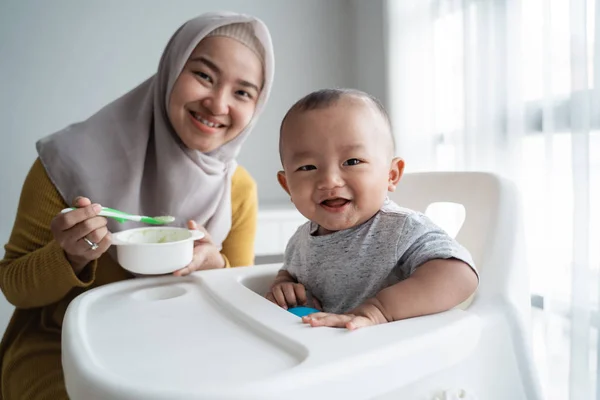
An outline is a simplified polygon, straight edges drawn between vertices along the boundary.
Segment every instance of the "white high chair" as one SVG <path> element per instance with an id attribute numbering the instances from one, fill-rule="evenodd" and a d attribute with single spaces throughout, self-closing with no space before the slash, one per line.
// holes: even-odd
<path id="1" fill-rule="evenodd" d="M 394 197 L 400 205 L 422 211 L 433 202 L 452 202 L 464 204 L 466 217 L 457 239 L 471 251 L 480 273 L 480 286 L 470 305 L 438 314 L 370 327 L 351 332 L 332 328 L 311 328 L 302 324 L 299 318 L 262 298 L 279 268 L 280 264 L 199 272 L 185 278 L 166 277 L 137 279 L 104 286 L 90 291 L 76 298 L 69 307 L 63 324 L 63 366 L 68 395 L 73 399 L 307 399 L 436 399 L 537 400 L 542 398 L 531 359 L 528 326 L 529 295 L 526 270 L 522 258 L 517 201 L 514 187 L 503 179 L 485 173 L 424 173 L 405 175 Z"/>
<path id="2" fill-rule="evenodd" d="M 390 197 L 404 207 L 423 212 L 432 204 L 442 202 L 462 204 L 465 210 L 465 221 L 455 238 L 472 253 L 480 278 L 480 283 L 475 296 L 460 307 L 480 317 L 482 324 L 481 338 L 474 352 L 461 363 L 442 373 L 415 383 L 414 387 L 453 382 L 454 378 L 467 373 L 476 374 L 480 382 L 472 387 L 482 399 L 543 399 L 536 370 L 532 358 L 530 330 L 530 298 L 528 274 L 524 256 L 524 241 L 518 192 L 514 184 L 494 174 L 477 172 L 429 172 L 408 174 L 403 177 L 396 192 Z"/>

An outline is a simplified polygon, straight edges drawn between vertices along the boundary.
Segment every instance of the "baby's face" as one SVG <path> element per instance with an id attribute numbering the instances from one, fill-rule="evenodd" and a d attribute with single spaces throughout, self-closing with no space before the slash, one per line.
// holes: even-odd
<path id="1" fill-rule="evenodd" d="M 291 196 L 291 200 L 303 215 L 320 226 L 318 234 L 324 234 L 353 227 L 370 219 L 381 207 L 388 191 L 395 189 L 394 165 L 398 173 L 398 159 L 392 160 L 392 142 L 387 125 L 377 110 L 361 99 L 347 98 L 328 108 L 296 112 L 288 117 L 283 127 L 282 155 L 284 170 L 279 176 L 279 181 Z"/>

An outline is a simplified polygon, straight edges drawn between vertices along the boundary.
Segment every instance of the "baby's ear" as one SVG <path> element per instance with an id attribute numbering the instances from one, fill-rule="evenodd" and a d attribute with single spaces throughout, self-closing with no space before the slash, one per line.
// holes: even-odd
<path id="1" fill-rule="evenodd" d="M 392 161 L 390 166 L 388 184 L 388 191 L 391 192 L 395 191 L 396 187 L 402 176 L 404 171 L 404 166 L 405 166 L 403 158 L 395 157 Z"/>
<path id="2" fill-rule="evenodd" d="M 278 171 L 277 175 L 277 179 L 281 187 L 291 196 L 287 182 L 287 179 L 284 171 Z"/>

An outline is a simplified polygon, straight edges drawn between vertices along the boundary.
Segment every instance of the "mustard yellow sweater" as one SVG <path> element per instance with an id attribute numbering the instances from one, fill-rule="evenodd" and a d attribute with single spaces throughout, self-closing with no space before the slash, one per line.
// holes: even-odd
<path id="1" fill-rule="evenodd" d="M 12 233 L 5 247 L 5 257 L 0 263 L 0 287 L 8 301 L 16 307 L 0 345 L 0 400 L 66 399 L 61 360 L 61 330 L 64 314 L 70 301 L 80 294 L 94 287 L 130 278 L 133 276 L 123 269 L 106 253 L 86 267 L 79 275 L 75 275 L 61 247 L 54 241 L 50 228 L 50 222 L 60 211 L 67 206 L 53 185 L 38 158 L 32 167 L 25 181 Z M 258 202 L 255 182 L 245 169 L 239 166 L 232 177 L 232 228 L 223 244 L 222 252 L 228 266 L 252 265 L 254 261 L 254 246 Z"/>

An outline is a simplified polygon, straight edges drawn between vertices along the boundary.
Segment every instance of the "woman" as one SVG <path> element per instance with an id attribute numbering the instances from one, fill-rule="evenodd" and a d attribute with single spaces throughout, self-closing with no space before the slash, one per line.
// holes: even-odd
<path id="1" fill-rule="evenodd" d="M 257 208 L 256 186 L 249 173 L 235 163 L 235 158 L 267 100 L 273 79 L 273 50 L 267 27 L 257 18 L 229 13 L 210 13 L 189 21 L 176 32 L 166 47 L 155 75 L 84 122 L 73 125 L 37 142 L 39 156 L 25 180 L 13 231 L 0 266 L 0 285 L 6 297 L 16 308 L 2 341 L 0 352 L 2 358 L 0 399 L 67 399 L 62 372 L 60 347 L 62 320 L 69 302 L 84 291 L 105 284 L 131 278 L 131 274 L 120 267 L 109 249 L 111 241 L 110 232 L 131 227 L 97 216 L 99 204 L 143 215 L 172 215 L 177 217 L 176 225 L 207 230 L 207 238 L 196 243 L 193 262 L 175 275 L 185 275 L 195 270 L 252 264 Z M 77 209 L 67 214 L 58 214 L 73 199 Z"/>

